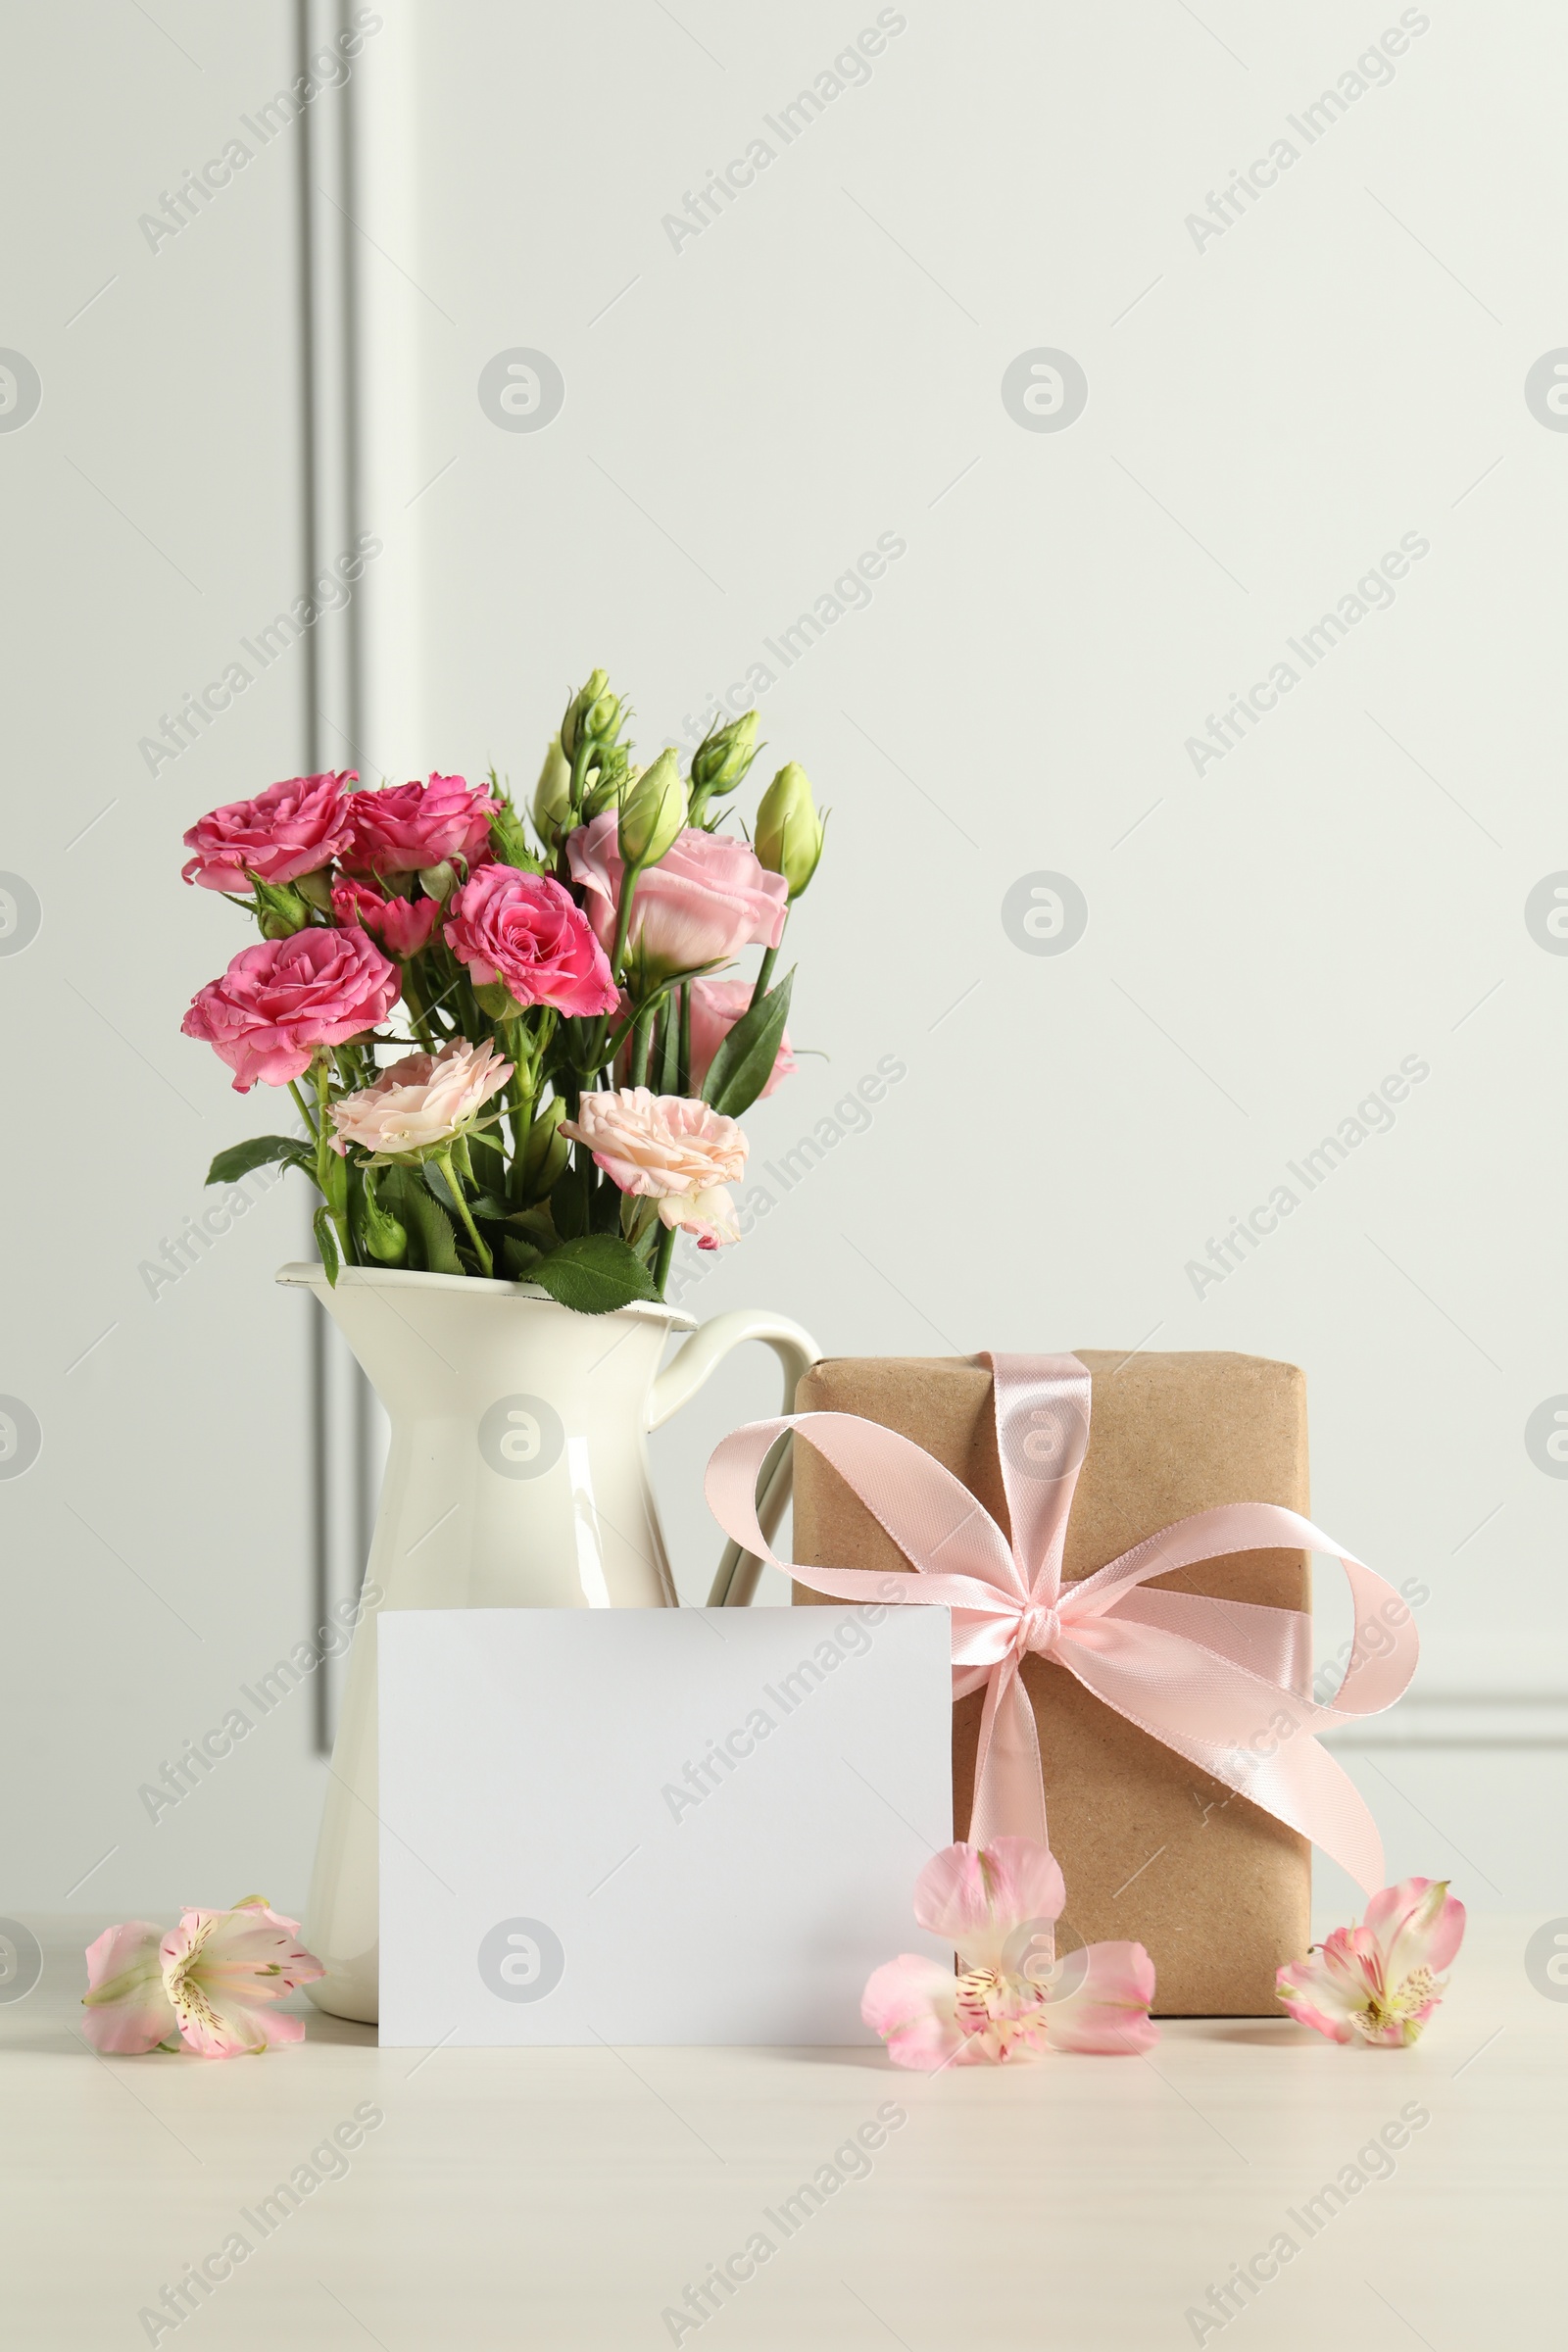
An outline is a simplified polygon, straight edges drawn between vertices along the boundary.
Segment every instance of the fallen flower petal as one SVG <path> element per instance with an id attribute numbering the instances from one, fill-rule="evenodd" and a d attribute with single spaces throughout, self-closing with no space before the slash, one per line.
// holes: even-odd
<path id="1" fill-rule="evenodd" d="M 1037 1921 L 1054 1923 L 1065 1905 L 1065 1892 L 1060 1868 L 1047 1847 L 1030 1838 L 999 1838 L 987 1849 L 957 1843 L 937 1854 L 922 1870 L 915 1886 L 914 1913 L 918 1925 L 956 1947 L 971 1967 L 1001 1968 L 1005 1949 L 1021 1925 Z"/>
<path id="2" fill-rule="evenodd" d="M 1159 2031 L 1148 2015 L 1156 1989 L 1153 1964 L 1141 1942 L 1107 1941 L 1088 1945 L 1065 1956 L 1052 1982 L 1048 2025 L 1049 2045 L 1054 2049 L 1111 2055 L 1141 2054 L 1157 2043 Z"/>
<path id="3" fill-rule="evenodd" d="M 148 1922 L 134 1922 L 106 1929 L 86 1950 L 89 1991 L 82 1997 L 87 2013 L 82 2028 L 92 2046 L 109 2053 L 139 2054 L 173 2039 L 176 2034 L 175 2012 L 164 1985 L 160 1953 L 162 1931 Z"/>

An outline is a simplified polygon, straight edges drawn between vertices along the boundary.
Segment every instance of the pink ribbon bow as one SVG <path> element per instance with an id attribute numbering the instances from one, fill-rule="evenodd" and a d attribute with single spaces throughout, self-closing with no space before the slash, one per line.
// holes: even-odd
<path id="1" fill-rule="evenodd" d="M 1062 1586 L 1062 1556 L 1072 1494 L 1089 1441 L 1091 1378 L 1081 1361 L 1072 1356 L 981 1356 L 993 1371 L 997 1435 L 1012 1543 L 958 1480 L 907 1438 L 852 1414 L 807 1413 L 750 1424 L 723 1440 L 710 1458 L 705 1489 L 715 1519 L 741 1547 L 834 1598 L 946 1604 L 952 1611 L 955 1700 L 985 1686 L 969 1842 L 986 1846 L 1004 1834 L 1048 1841 L 1043 1775 L 1035 1720 L 1019 1670 L 1031 1652 L 1065 1667 L 1097 1697 L 1203 1771 L 1315 1841 L 1370 1892 L 1384 1884 L 1381 1838 L 1363 1798 L 1316 1736 L 1390 1706 L 1409 1685 L 1419 1647 L 1409 1609 L 1388 1583 L 1298 1513 L 1256 1501 L 1223 1505 L 1177 1521 L 1081 1581 Z M 768 1451 L 786 1431 L 804 1437 L 831 1463 L 919 1572 L 918 1580 L 849 1569 L 803 1569 L 775 1558 L 757 1519 L 756 1485 Z M 1348 1665 L 1331 1704 L 1310 1695 L 1310 1618 L 1302 1612 L 1146 1587 L 1149 1579 L 1238 1551 L 1298 1548 L 1339 1556 L 1350 1586 L 1357 1631 Z M 1378 1655 L 1362 1644 L 1376 1610 L 1388 1641 Z"/>

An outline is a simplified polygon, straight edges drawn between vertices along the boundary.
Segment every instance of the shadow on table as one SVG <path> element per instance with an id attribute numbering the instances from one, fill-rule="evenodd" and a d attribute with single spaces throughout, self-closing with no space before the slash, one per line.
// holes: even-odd
<path id="1" fill-rule="evenodd" d="M 344 2019 L 311 2007 L 293 2011 L 290 2003 L 291 2013 L 303 2015 L 307 2022 L 306 2044 L 378 2047 L 378 2032 L 374 2026 Z"/>
<path id="2" fill-rule="evenodd" d="M 758 2061 L 795 2067 L 805 2064 L 836 2066 L 890 2075 L 904 2071 L 893 2068 L 883 2045 L 879 2043 L 863 2045 L 746 2045 L 747 2055 Z"/>
<path id="3" fill-rule="evenodd" d="M 1226 2042 L 1245 2046 L 1283 2049 L 1306 2047 L 1322 2042 L 1321 2035 L 1290 2019 L 1176 2018 L 1157 2021 L 1164 2028 L 1183 2028 L 1183 2039 Z"/>

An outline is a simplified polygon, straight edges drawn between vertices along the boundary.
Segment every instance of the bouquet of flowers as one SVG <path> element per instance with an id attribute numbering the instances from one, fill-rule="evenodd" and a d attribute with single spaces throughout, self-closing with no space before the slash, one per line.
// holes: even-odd
<path id="1" fill-rule="evenodd" d="M 800 765 L 782 766 L 761 799 L 751 841 L 723 828 L 757 753 L 757 710 L 709 731 L 683 775 L 673 748 L 638 768 L 620 732 L 629 710 L 598 668 L 570 701 L 544 761 L 527 825 L 494 772 L 477 788 L 457 776 L 362 791 L 352 771 L 297 778 L 206 815 L 186 833 L 185 880 L 222 893 L 253 915 L 262 936 L 193 999 L 182 1031 L 214 1047 L 244 1093 L 260 1082 L 289 1089 L 302 1119 L 297 1134 L 258 1137 L 217 1155 L 207 1181 L 227 1184 L 267 1161 L 301 1167 L 322 1195 L 314 1227 L 328 1281 L 346 1264 L 526 1280 L 576 1310 L 600 1313 L 662 1295 L 677 1230 L 711 1250 L 739 1238 L 729 1187 L 742 1177 L 749 1146 L 736 1118 L 795 1067 L 785 1029 L 792 974 L 773 975 L 791 905 L 808 887 L 823 849 L 823 824 Z M 717 977 L 748 945 L 763 950 L 754 977 Z"/>

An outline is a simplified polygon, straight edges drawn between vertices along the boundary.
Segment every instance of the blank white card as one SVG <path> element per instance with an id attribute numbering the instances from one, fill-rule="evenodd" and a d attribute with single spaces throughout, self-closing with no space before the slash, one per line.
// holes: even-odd
<path id="1" fill-rule="evenodd" d="M 390 2045 L 858 2043 L 872 2040 L 858 2004 L 869 1971 L 903 1950 L 950 1956 L 912 1924 L 912 1884 L 927 1858 L 952 1839 L 950 1620 L 944 1607 L 386 1611 L 378 1617 L 381 1905 L 380 2041 Z"/>

